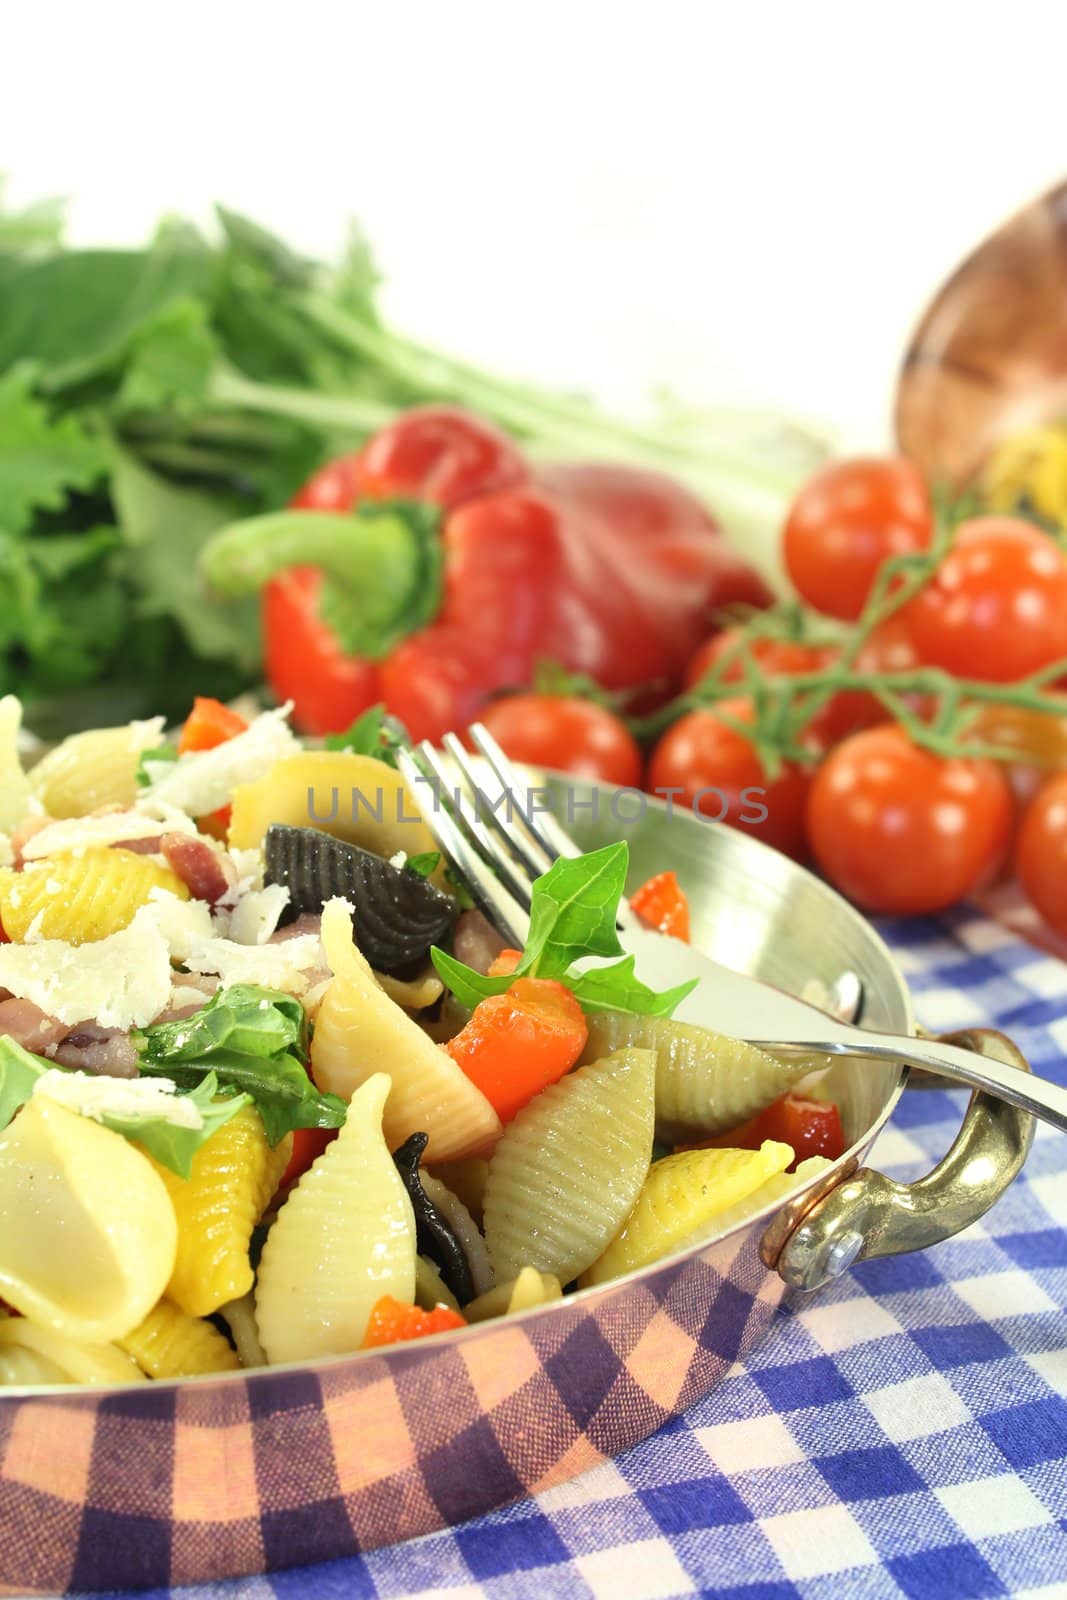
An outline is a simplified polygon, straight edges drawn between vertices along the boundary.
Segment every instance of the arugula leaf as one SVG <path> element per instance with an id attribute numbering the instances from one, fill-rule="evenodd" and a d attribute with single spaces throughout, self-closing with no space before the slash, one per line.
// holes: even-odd
<path id="1" fill-rule="evenodd" d="M 306 1015 L 300 1001 L 288 994 L 251 985 L 236 985 L 218 992 L 201 1011 L 182 1021 L 152 1025 L 135 1036 L 143 1073 L 165 1075 L 182 1084 L 196 1084 L 211 1070 L 221 1086 L 247 1093 L 257 1106 L 272 1146 L 294 1128 L 338 1128 L 345 1122 L 346 1105 L 339 1097 L 316 1090 L 306 1070 L 308 1042 Z"/>
<path id="2" fill-rule="evenodd" d="M 61 511 L 71 490 L 88 488 L 105 473 L 111 460 L 107 444 L 91 436 L 75 415 L 51 419 L 45 406 L 33 396 L 35 373 L 30 363 L 20 363 L 0 378 L 0 526 L 10 534 L 21 534 L 29 525 L 36 510 Z"/>
<path id="3" fill-rule="evenodd" d="M 220 1101 L 216 1100 L 218 1085 L 216 1073 L 208 1071 L 188 1094 L 179 1098 L 193 1102 L 201 1122 L 198 1128 L 184 1127 L 151 1110 L 122 1112 L 104 1111 L 96 1118 L 102 1125 L 142 1145 L 155 1159 L 182 1178 L 190 1176 L 192 1158 L 210 1136 L 252 1100 L 246 1093 L 233 1094 Z M 0 1131 L 7 1127 L 18 1110 L 30 1100 L 39 1079 L 51 1071 L 65 1073 L 69 1070 L 27 1051 L 12 1038 L 0 1037 Z"/>
<path id="4" fill-rule="evenodd" d="M 37 1080 L 52 1067 L 52 1063 L 29 1052 L 8 1035 L 0 1038 L 0 1132 L 7 1127 L 16 1113 L 30 1098 Z"/>
<path id="5" fill-rule="evenodd" d="M 220 1051 L 266 1058 L 292 1050 L 300 1062 L 307 1060 L 308 1034 L 306 1014 L 300 1000 L 287 993 L 250 984 L 236 984 L 218 991 L 204 1008 L 185 1019 L 151 1025 L 138 1034 L 135 1041 L 144 1062 L 196 1061 Z"/>
<path id="6" fill-rule="evenodd" d="M 628 845 L 623 841 L 574 858 L 561 858 L 537 881 L 532 895 L 530 928 L 518 974 L 551 978 L 560 976 L 581 956 L 608 956 L 621 953 L 616 924 L 616 912 L 624 891 L 628 860 Z"/>
<path id="7" fill-rule="evenodd" d="M 141 751 L 135 775 L 137 785 L 142 788 L 150 788 L 157 776 L 150 771 L 152 765 L 177 762 L 179 755 L 177 747 L 171 744 L 164 744 L 156 747 Z"/>
<path id="8" fill-rule="evenodd" d="M 628 862 L 628 846 L 623 842 L 573 858 L 562 858 L 532 886 L 530 934 L 516 971 L 496 978 L 480 974 L 436 946 L 430 952 L 437 974 L 461 1004 L 472 1010 L 481 1000 L 507 991 L 516 978 L 526 976 L 555 979 L 569 988 L 586 1011 L 611 1010 L 659 1016 L 668 1016 L 696 985 L 695 979 L 659 994 L 635 976 L 635 956 L 627 955 L 613 965 L 577 970 L 573 964 L 591 956 L 623 955 L 616 924 L 617 907 L 624 891 Z"/>
<path id="9" fill-rule="evenodd" d="M 590 969 L 564 980 L 586 1011 L 612 1010 L 642 1015 L 670 1016 L 679 1003 L 697 986 L 699 979 L 694 978 L 665 991 L 656 992 L 634 975 L 635 957 L 631 954 L 611 966 Z"/>
<path id="10" fill-rule="evenodd" d="M 419 852 L 408 856 L 404 864 L 404 869 L 412 872 L 417 876 L 423 878 L 429 877 L 438 867 L 441 861 L 441 853 L 436 851 Z"/>
<path id="11" fill-rule="evenodd" d="M 273 1148 L 289 1132 L 297 1128 L 339 1128 L 344 1124 L 347 1108 L 344 1101 L 334 1095 L 317 1091 L 298 1057 L 290 1052 L 272 1056 L 258 1056 L 220 1050 L 199 1061 L 178 1059 L 168 1062 L 142 1061 L 141 1073 L 169 1077 L 181 1086 L 192 1088 L 209 1072 L 216 1075 L 220 1088 L 246 1093 L 255 1104 L 263 1121 L 268 1140 Z"/>
<path id="12" fill-rule="evenodd" d="M 218 345 L 210 329 L 207 307 L 195 298 L 173 300 L 133 338 L 125 370 L 114 401 L 118 414 L 160 412 L 172 407 L 187 412 L 207 399 L 211 377 L 219 356 Z"/>
<path id="13" fill-rule="evenodd" d="M 215 1072 L 208 1072 L 190 1091 L 174 1098 L 192 1102 L 200 1114 L 202 1127 L 196 1129 L 180 1126 L 166 1117 L 145 1112 L 124 1114 L 105 1112 L 99 1118 L 102 1125 L 138 1143 L 161 1164 L 183 1179 L 190 1177 L 192 1158 L 214 1132 L 231 1120 L 245 1106 L 253 1102 L 246 1093 L 231 1094 L 220 1100 L 216 1098 L 219 1088 Z"/>
<path id="14" fill-rule="evenodd" d="M 343 733 L 326 735 L 325 748 L 332 751 L 345 751 L 374 757 L 392 768 L 397 769 L 396 750 L 409 746 L 410 740 L 406 730 L 399 720 L 387 714 L 384 705 L 379 703 L 367 709 Z"/>

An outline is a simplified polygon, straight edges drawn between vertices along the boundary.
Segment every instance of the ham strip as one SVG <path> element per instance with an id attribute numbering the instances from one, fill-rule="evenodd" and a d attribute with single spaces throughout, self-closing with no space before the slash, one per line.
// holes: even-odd
<path id="1" fill-rule="evenodd" d="M 138 1057 L 128 1033 L 87 1022 L 76 1026 L 50 1055 L 61 1066 L 94 1074 L 126 1078 L 136 1077 L 138 1072 Z"/>
<path id="2" fill-rule="evenodd" d="M 164 833 L 158 844 L 166 862 L 188 887 L 193 897 L 214 905 L 235 886 L 236 878 L 227 874 L 228 860 L 215 851 L 203 838 L 176 832 Z"/>
<path id="3" fill-rule="evenodd" d="M 0 1036 L 10 1037 L 31 1053 L 52 1055 L 55 1048 L 69 1033 L 69 1026 L 49 1016 L 29 1000 L 18 998 L 8 998 L 0 1001 Z"/>

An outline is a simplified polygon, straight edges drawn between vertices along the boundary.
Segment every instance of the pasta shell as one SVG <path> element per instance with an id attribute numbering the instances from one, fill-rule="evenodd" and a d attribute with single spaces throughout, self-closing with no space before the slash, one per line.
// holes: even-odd
<path id="1" fill-rule="evenodd" d="M 598 1258 L 630 1212 L 649 1167 L 653 1137 L 655 1058 L 650 1051 L 624 1050 L 578 1069 L 536 1096 L 507 1126 L 490 1162 L 484 1202 L 485 1238 L 498 1281 L 513 1278 L 527 1265 L 567 1283 Z"/>
<path id="2" fill-rule="evenodd" d="M 23 770 L 18 750 L 18 736 L 22 720 L 22 707 L 15 695 L 0 697 L 0 832 L 9 833 L 28 813 L 33 792 L 28 778 Z"/>
<path id="3" fill-rule="evenodd" d="M 453 1293 L 444 1282 L 436 1265 L 430 1258 L 420 1254 L 416 1257 L 414 1301 L 417 1305 L 426 1310 L 432 1310 L 437 1306 L 443 1304 L 456 1311 L 460 1310 L 459 1303 Z"/>
<path id="4" fill-rule="evenodd" d="M 388 860 L 399 852 L 411 855 L 438 851 L 436 844 L 400 774 L 372 756 L 315 749 L 279 760 L 264 779 L 238 786 L 233 793 L 229 838 L 230 848 L 247 849 L 260 847 L 272 823 L 315 828 L 364 848 Z M 430 874 L 430 881 L 443 890 L 446 885 L 443 863 Z"/>
<path id="5" fill-rule="evenodd" d="M 137 771 L 142 751 L 158 748 L 162 741 L 163 718 L 116 727 L 91 730 L 69 736 L 40 760 L 31 770 L 30 781 L 35 795 L 49 815 L 58 819 L 84 816 L 104 805 L 132 805 L 138 794 Z"/>
<path id="6" fill-rule="evenodd" d="M 188 1180 L 153 1162 L 171 1198 L 178 1225 L 177 1253 L 166 1290 L 168 1298 L 192 1317 L 206 1316 L 252 1289 L 254 1276 L 249 1253 L 252 1232 L 274 1194 L 289 1159 L 293 1142 L 288 1135 L 272 1151 L 256 1107 L 246 1106 L 214 1133 L 195 1153 Z"/>
<path id="7" fill-rule="evenodd" d="M 379 1072 L 368 1079 L 353 1096 L 344 1125 L 335 1139 L 302 1177 L 280 1210 L 262 1251 L 256 1295 L 256 1317 L 263 1348 L 271 1364 L 356 1351 L 362 1343 L 371 1309 L 384 1294 L 412 1304 L 415 1290 L 416 1232 L 412 1206 L 382 1134 L 382 1115 L 390 1089 L 389 1078 Z"/>
<path id="8" fill-rule="evenodd" d="M 334 899 L 323 910 L 321 932 L 332 977 L 317 1011 L 312 1056 L 317 1086 L 346 1100 L 375 1073 L 388 1072 L 393 1084 L 385 1110 L 384 1128 L 387 1142 L 394 1149 L 415 1132 L 428 1132 L 427 1160 L 441 1160 L 469 1154 L 491 1143 L 500 1133 L 500 1122 L 488 1100 L 470 1081 L 445 1050 L 430 1040 L 417 1023 L 389 999 L 377 982 L 365 958 L 353 943 L 351 915 L 344 902 Z"/>
<path id="9" fill-rule="evenodd" d="M 53 1362 L 38 1353 L 16 1345 L 5 1346 L 0 1342 L 0 1389 L 12 1386 L 36 1386 L 62 1384 L 69 1381 L 67 1374 Z"/>
<path id="10" fill-rule="evenodd" d="M 61 940 L 74 945 L 100 940 L 125 929 L 157 889 L 188 901 L 189 889 L 172 870 L 136 852 L 110 847 L 92 847 L 76 854 L 52 856 L 26 866 L 23 871 L 0 873 L 0 921 L 10 939 L 21 943 L 33 928 L 36 937 Z"/>
<path id="11" fill-rule="evenodd" d="M 174 1210 L 165 1187 L 147 1159 L 126 1138 L 41 1096 L 34 1096 L 0 1137 L 0 1295 L 24 1315 L 67 1337 L 101 1345 L 127 1333 L 140 1322 L 162 1294 L 174 1264 L 177 1240 Z"/>
<path id="12" fill-rule="evenodd" d="M 652 1164 L 635 1204 L 619 1233 L 580 1279 L 581 1287 L 606 1282 L 679 1250 L 715 1219 L 747 1198 L 770 1178 L 784 1171 L 794 1158 L 790 1146 L 766 1140 L 758 1151 L 707 1149 L 680 1152 Z"/>
<path id="13" fill-rule="evenodd" d="M 51 1329 L 42 1327 L 25 1318 L 10 1318 L 0 1326 L 0 1351 L 20 1349 L 30 1352 L 56 1368 L 61 1374 L 59 1381 L 101 1385 L 129 1384 L 144 1381 L 142 1373 L 134 1361 L 112 1343 L 97 1345 L 69 1338 Z"/>
<path id="14" fill-rule="evenodd" d="M 259 1340 L 258 1330 L 255 1319 L 254 1294 L 250 1293 L 221 1307 L 218 1314 L 225 1321 L 235 1345 L 241 1366 L 245 1368 L 256 1368 L 266 1365 L 266 1358 Z"/>
<path id="15" fill-rule="evenodd" d="M 484 1238 L 463 1200 L 444 1183 L 424 1170 L 420 1171 L 420 1180 L 425 1194 L 442 1215 L 462 1247 L 471 1275 L 475 1295 L 481 1294 L 493 1285 L 494 1275 Z"/>
<path id="16" fill-rule="evenodd" d="M 563 1290 L 558 1278 L 550 1274 L 541 1273 L 531 1267 L 524 1267 L 515 1279 L 495 1287 L 468 1304 L 462 1312 L 469 1323 L 482 1321 L 531 1309 L 562 1298 Z"/>
<path id="17" fill-rule="evenodd" d="M 240 1365 L 237 1353 L 211 1323 L 188 1315 L 171 1302 L 163 1298 L 139 1326 L 117 1342 L 120 1349 L 132 1358 L 146 1375 L 154 1379 L 166 1379 L 237 1370 Z"/>
<path id="18" fill-rule="evenodd" d="M 777 1060 L 750 1044 L 692 1025 L 668 1019 L 603 1011 L 590 1017 L 585 1059 L 623 1048 L 649 1049 L 656 1052 L 656 1136 L 669 1144 L 685 1142 L 688 1138 L 719 1133 L 740 1125 L 786 1092 L 801 1079 L 826 1062 L 824 1056 Z"/>
<path id="19" fill-rule="evenodd" d="M 781 1171 L 768 1178 L 756 1189 L 735 1204 L 715 1214 L 711 1220 L 686 1237 L 674 1248 L 683 1253 L 691 1247 L 727 1233 L 744 1223 L 768 1206 L 782 1204 L 809 1181 L 833 1165 L 826 1157 L 814 1156 L 799 1164 L 794 1172 Z"/>

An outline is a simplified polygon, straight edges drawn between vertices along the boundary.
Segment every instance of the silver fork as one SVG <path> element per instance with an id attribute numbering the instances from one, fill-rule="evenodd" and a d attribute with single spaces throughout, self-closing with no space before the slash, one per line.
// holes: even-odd
<path id="1" fill-rule="evenodd" d="M 675 1016 L 754 1043 L 780 1054 L 838 1054 L 903 1063 L 992 1094 L 1067 1131 L 1067 1090 L 1021 1069 L 944 1041 L 874 1033 L 750 976 L 730 970 L 683 943 L 649 930 L 625 904 L 619 914 L 620 944 L 635 956 L 637 974 L 647 983 L 664 989 L 692 976 L 700 982 L 676 1010 Z M 486 729 L 476 724 L 469 734 L 499 785 L 498 796 L 486 796 L 483 777 L 460 740 L 450 733 L 443 738 L 445 757 L 428 742 L 397 754 L 401 770 L 441 850 L 463 874 L 480 909 L 512 945 L 522 947 L 528 932 L 532 883 L 562 855 L 575 856 L 581 852 L 552 815 L 533 807 L 525 784 Z M 431 789 L 432 804 L 422 804 Z"/>

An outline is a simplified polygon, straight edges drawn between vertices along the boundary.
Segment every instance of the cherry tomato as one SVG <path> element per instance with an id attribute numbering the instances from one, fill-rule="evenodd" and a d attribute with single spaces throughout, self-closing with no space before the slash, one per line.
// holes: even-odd
<path id="1" fill-rule="evenodd" d="M 943 668 L 956 675 L 1000 682 L 1012 682 L 1067 656 L 1067 560 L 1052 539 L 1024 520 L 1006 517 L 982 517 L 961 525 L 952 548 L 930 581 L 903 612 L 921 663 Z"/>
<path id="2" fill-rule="evenodd" d="M 509 757 L 515 760 L 570 773 L 591 780 L 627 787 L 639 787 L 643 765 L 639 747 L 622 720 L 608 709 L 593 702 L 571 697 L 534 693 L 524 693 L 492 701 L 479 717 Z"/>
<path id="3" fill-rule="evenodd" d="M 739 698 L 721 701 L 716 708 L 687 713 L 664 734 L 652 754 L 646 785 L 650 792 L 684 804 L 710 821 L 720 821 L 794 856 L 804 852 L 804 807 L 810 779 L 804 770 L 787 762 L 773 781 L 767 778 L 752 742 L 719 720 L 719 710 L 746 722 L 755 720 L 751 700 Z"/>
<path id="4" fill-rule="evenodd" d="M 1049 780 L 1039 791 L 1024 813 L 1018 836 L 1015 854 L 1015 868 L 1025 894 L 1046 921 L 1059 932 L 1067 934 L 1067 773 L 1061 773 Z"/>
<path id="5" fill-rule="evenodd" d="M 933 514 L 925 482 L 916 465 L 903 458 L 858 458 L 825 466 L 802 489 L 789 512 L 783 536 L 783 554 L 788 574 L 802 598 L 821 612 L 847 621 L 859 618 L 878 571 L 888 558 L 928 548 L 933 536 Z"/>
<path id="6" fill-rule="evenodd" d="M 865 909 L 896 914 L 920 914 L 941 910 L 974 891 L 994 873 L 1008 850 L 1013 816 L 1011 790 L 1001 770 L 992 762 L 941 758 L 916 746 L 899 726 L 889 724 L 852 735 L 827 757 L 813 780 L 807 808 L 807 832 L 817 862 L 836 887 Z"/>

